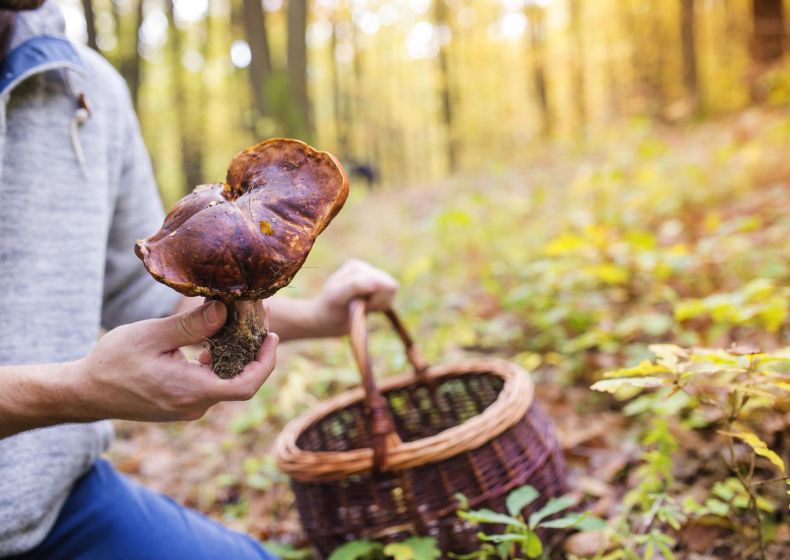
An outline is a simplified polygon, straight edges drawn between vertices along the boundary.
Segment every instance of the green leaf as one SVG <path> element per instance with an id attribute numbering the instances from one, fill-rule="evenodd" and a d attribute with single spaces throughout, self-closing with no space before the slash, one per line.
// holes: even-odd
<path id="1" fill-rule="evenodd" d="M 268 541 L 263 544 L 267 550 L 283 560 L 309 560 L 313 557 L 312 552 L 308 549 L 297 549 L 290 545 L 287 545 Z"/>
<path id="2" fill-rule="evenodd" d="M 374 553 L 382 551 L 382 547 L 381 543 L 369 540 L 357 540 L 346 543 L 338 548 L 330 555 L 328 560 L 364 560 Z"/>
<path id="3" fill-rule="evenodd" d="M 588 511 L 583 513 L 572 513 L 560 518 L 546 521 L 541 523 L 539 527 L 558 529 L 574 528 L 585 531 L 594 531 L 606 528 L 607 524 L 604 520 L 590 515 Z"/>
<path id="4" fill-rule="evenodd" d="M 517 533 L 496 534 L 488 535 L 482 532 L 478 534 L 480 541 L 498 543 L 527 543 L 529 533 L 525 534 Z"/>
<path id="5" fill-rule="evenodd" d="M 714 498 L 710 498 L 706 500 L 704 505 L 707 510 L 714 515 L 721 517 L 726 517 L 730 509 L 729 504 Z"/>
<path id="6" fill-rule="evenodd" d="M 411 547 L 403 543 L 392 543 L 385 546 L 383 550 L 384 555 L 395 560 L 415 560 L 414 552 Z"/>
<path id="7" fill-rule="evenodd" d="M 536 558 L 540 557 L 543 551 L 543 546 L 541 540 L 535 533 L 531 532 L 528 535 L 528 541 L 524 547 L 524 551 L 526 555 L 530 558 Z"/>
<path id="8" fill-rule="evenodd" d="M 411 548 L 413 552 L 413 560 L 435 560 L 441 558 L 441 552 L 438 547 L 436 539 L 431 537 L 411 537 L 406 539 L 403 544 Z"/>
<path id="9" fill-rule="evenodd" d="M 582 519 L 574 526 L 577 530 L 586 532 L 591 531 L 597 531 L 602 530 L 608 527 L 607 521 L 596 516 L 588 515 Z"/>
<path id="10" fill-rule="evenodd" d="M 461 492 L 454 493 L 454 497 L 457 501 L 459 505 L 459 509 L 464 510 L 469 510 L 469 502 L 467 497 Z"/>
<path id="11" fill-rule="evenodd" d="M 496 524 L 501 524 L 510 526 L 514 526 L 522 528 L 526 528 L 526 525 L 522 521 L 507 515 L 498 513 L 488 509 L 483 509 L 466 512 L 462 511 L 457 514 L 464 519 L 479 523 Z"/>
<path id="12" fill-rule="evenodd" d="M 529 527 L 533 529 L 538 526 L 543 519 L 559 512 L 572 506 L 576 503 L 576 499 L 572 496 L 567 495 L 557 498 L 553 498 L 540 510 L 530 515 L 528 522 Z"/>
<path id="13" fill-rule="evenodd" d="M 557 529 L 564 529 L 568 528 L 573 527 L 579 523 L 583 514 L 572 514 L 567 516 L 556 519 L 546 521 L 540 524 L 540 527 L 546 528 Z"/>
<path id="14" fill-rule="evenodd" d="M 539 497 L 539 493 L 533 486 L 525 485 L 511 492 L 508 496 L 506 502 L 506 506 L 508 511 L 511 516 L 518 516 L 524 508 Z"/>

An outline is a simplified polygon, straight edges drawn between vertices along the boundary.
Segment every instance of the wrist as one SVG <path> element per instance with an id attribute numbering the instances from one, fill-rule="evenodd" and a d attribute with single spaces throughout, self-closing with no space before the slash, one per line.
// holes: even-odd
<path id="1" fill-rule="evenodd" d="M 62 401 L 60 404 L 66 417 L 63 422 L 89 422 L 101 420 L 108 417 L 100 411 L 97 405 L 101 400 L 96 398 L 97 392 L 93 378 L 90 374 L 87 358 L 83 358 L 70 362 L 63 363 L 57 379 L 56 393 L 55 398 Z"/>
<path id="2" fill-rule="evenodd" d="M 89 404 L 91 391 L 89 386 L 86 366 L 84 358 L 73 361 L 54 364 L 46 368 L 36 368 L 31 378 L 30 400 L 26 406 L 31 411 L 33 416 L 45 422 L 50 425 L 62 423 L 95 421 L 101 418 Z"/>

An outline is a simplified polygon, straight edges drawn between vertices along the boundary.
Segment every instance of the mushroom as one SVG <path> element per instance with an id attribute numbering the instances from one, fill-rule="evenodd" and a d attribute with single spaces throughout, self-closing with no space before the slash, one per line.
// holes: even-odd
<path id="1" fill-rule="evenodd" d="M 348 178 L 338 160 L 328 152 L 321 152 L 298 140 L 276 138 L 264 141 L 237 154 L 229 164 L 226 182 L 198 186 L 174 206 L 157 233 L 136 243 L 135 252 L 155 279 L 188 296 L 199 296 L 222 301 L 228 309 L 226 324 L 208 341 L 213 371 L 221 378 L 235 377 L 254 357 L 266 334 L 266 315 L 262 301 L 290 283 L 306 259 L 316 238 L 341 209 L 348 195 Z"/>

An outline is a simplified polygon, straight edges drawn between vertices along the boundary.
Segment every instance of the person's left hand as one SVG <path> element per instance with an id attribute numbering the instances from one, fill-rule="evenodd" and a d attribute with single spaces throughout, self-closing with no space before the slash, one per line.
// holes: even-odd
<path id="1" fill-rule="evenodd" d="M 316 331 L 319 336 L 340 336 L 348 333 L 348 318 L 349 304 L 352 299 L 358 297 L 368 297 L 367 309 L 371 311 L 382 311 L 391 308 L 399 283 L 386 272 L 360 260 L 353 259 L 346 262 L 328 278 L 321 292 L 314 301 L 315 309 Z"/>

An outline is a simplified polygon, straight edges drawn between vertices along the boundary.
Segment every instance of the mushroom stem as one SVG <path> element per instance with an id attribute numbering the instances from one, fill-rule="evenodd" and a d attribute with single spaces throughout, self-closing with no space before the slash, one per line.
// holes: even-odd
<path id="1" fill-rule="evenodd" d="M 261 300 L 237 300 L 224 302 L 227 308 L 227 318 L 223 327 L 208 340 L 214 374 L 225 380 L 234 377 L 240 373 L 246 364 L 254 360 L 257 352 L 262 344 L 268 330 L 268 311 Z"/>

